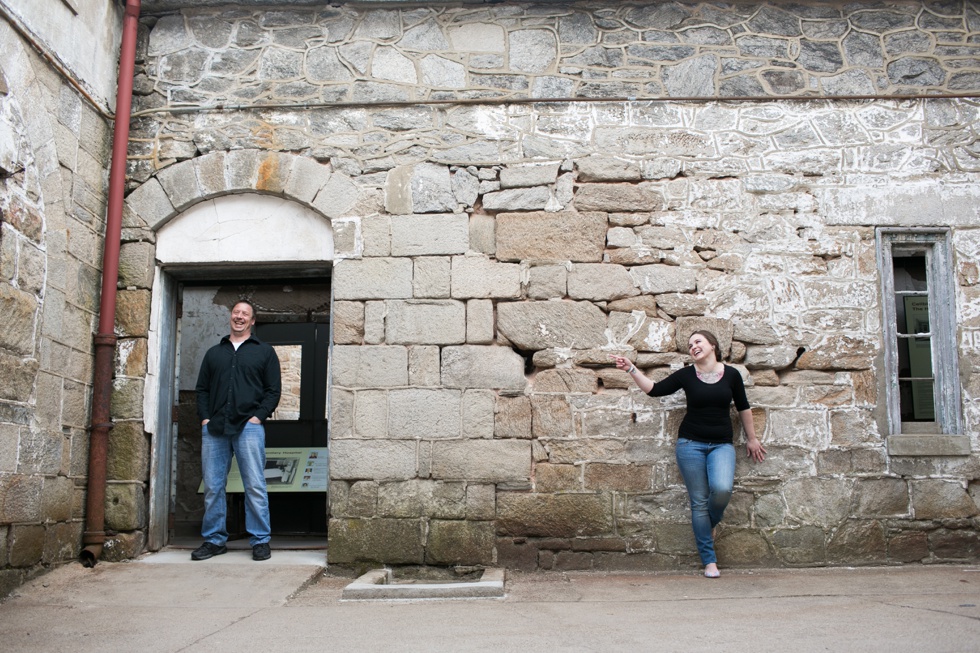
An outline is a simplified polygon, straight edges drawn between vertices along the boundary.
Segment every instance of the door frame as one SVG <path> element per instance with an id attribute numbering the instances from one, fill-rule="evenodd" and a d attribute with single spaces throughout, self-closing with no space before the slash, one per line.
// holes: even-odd
<path id="1" fill-rule="evenodd" d="M 312 263 L 226 265 L 218 264 L 155 266 L 147 347 L 147 371 L 144 387 L 144 429 L 151 437 L 148 511 L 147 550 L 158 551 L 171 541 L 172 518 L 176 497 L 177 422 L 175 412 L 178 396 L 179 331 L 179 302 L 182 283 L 191 283 L 221 285 L 254 282 L 325 281 L 330 284 L 330 316 L 328 327 L 327 402 L 326 406 L 328 441 L 330 429 L 330 390 L 332 383 L 332 371 L 329 363 L 333 348 L 333 311 L 332 260 Z"/>

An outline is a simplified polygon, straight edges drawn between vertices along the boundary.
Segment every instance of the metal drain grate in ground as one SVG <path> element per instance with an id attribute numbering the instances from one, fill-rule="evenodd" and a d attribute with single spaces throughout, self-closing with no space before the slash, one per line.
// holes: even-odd
<path id="1" fill-rule="evenodd" d="M 504 569 L 485 569 L 477 580 L 457 582 L 422 582 L 418 581 L 396 582 L 391 569 L 376 569 L 366 573 L 345 587 L 342 593 L 342 600 L 450 599 L 471 598 L 499 598 L 504 596 Z"/>

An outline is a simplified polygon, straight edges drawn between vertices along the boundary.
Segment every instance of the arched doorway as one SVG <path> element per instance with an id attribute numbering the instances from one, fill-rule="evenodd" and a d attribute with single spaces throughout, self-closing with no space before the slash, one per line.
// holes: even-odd
<path id="1" fill-rule="evenodd" d="M 156 234 L 157 271 L 154 286 L 149 349 L 155 353 L 157 393 L 148 386 L 146 396 L 159 398 L 151 468 L 150 550 L 175 542 L 197 542 L 203 509 L 200 493 L 199 428 L 194 406 L 194 387 L 201 356 L 227 332 L 228 306 L 242 296 L 257 303 L 257 334 L 277 348 L 283 368 L 284 392 L 279 411 L 267 423 L 268 474 L 274 536 L 317 535 L 325 546 L 326 515 L 327 377 L 331 298 L 330 274 L 335 251 L 330 222 L 304 204 L 254 192 L 220 196 L 197 204 L 166 222 Z M 229 483 L 230 501 L 229 532 L 245 531 L 235 518 L 238 503 L 233 472 Z"/>

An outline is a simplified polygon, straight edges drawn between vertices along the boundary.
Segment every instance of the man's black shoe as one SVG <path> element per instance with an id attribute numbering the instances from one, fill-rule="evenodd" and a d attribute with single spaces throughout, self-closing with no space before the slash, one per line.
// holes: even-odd
<path id="1" fill-rule="evenodd" d="M 191 559 L 195 561 L 199 561 L 208 559 L 214 556 L 223 554 L 227 552 L 227 547 L 223 545 L 218 545 L 208 542 L 204 542 L 201 546 L 194 550 L 191 555 Z"/>
<path id="2" fill-rule="evenodd" d="M 261 543 L 253 546 L 252 548 L 253 556 L 252 554 L 253 560 L 260 561 L 269 559 L 271 556 L 270 545 L 267 543 Z"/>

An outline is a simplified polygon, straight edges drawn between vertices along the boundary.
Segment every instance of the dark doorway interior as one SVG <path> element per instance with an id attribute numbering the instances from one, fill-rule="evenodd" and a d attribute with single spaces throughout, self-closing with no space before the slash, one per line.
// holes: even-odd
<path id="1" fill-rule="evenodd" d="M 329 281 L 280 281 L 248 284 L 184 283 L 181 294 L 178 435 L 171 537 L 171 543 L 199 538 L 204 499 L 200 493 L 200 425 L 197 418 L 194 387 L 203 353 L 227 334 L 230 305 L 239 298 L 249 298 L 256 306 L 256 336 L 277 348 L 283 375 L 283 397 L 275 414 L 266 423 L 267 475 L 274 538 L 312 538 L 325 544 L 327 527 L 327 384 L 330 290 Z M 241 494 L 229 493 L 228 525 L 231 539 L 246 538 Z"/>

